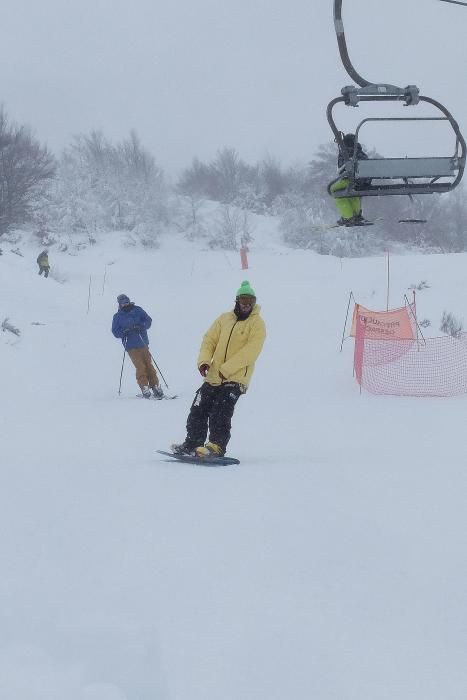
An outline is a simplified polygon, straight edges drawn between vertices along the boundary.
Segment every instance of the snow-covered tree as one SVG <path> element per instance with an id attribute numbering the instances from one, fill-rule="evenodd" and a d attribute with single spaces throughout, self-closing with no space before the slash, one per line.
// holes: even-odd
<path id="1" fill-rule="evenodd" d="M 71 235 L 77 232 L 85 232 L 91 236 L 97 231 L 126 230 L 141 236 L 148 242 L 152 239 L 156 240 L 159 232 L 166 225 L 168 218 L 168 191 L 162 170 L 157 166 L 154 158 L 141 144 L 135 132 L 131 132 L 129 138 L 116 145 L 107 140 L 101 132 L 93 132 L 89 135 L 80 135 L 74 138 L 72 145 L 64 151 L 58 165 L 58 176 L 49 209 L 49 215 L 55 229 L 65 231 Z"/>
<path id="2" fill-rule="evenodd" d="M 14 226 L 21 225 L 28 221 L 47 187 L 55 172 L 55 160 L 52 154 L 36 140 L 27 126 L 14 124 L 10 122 L 4 109 L 0 106 L 0 236 Z"/>

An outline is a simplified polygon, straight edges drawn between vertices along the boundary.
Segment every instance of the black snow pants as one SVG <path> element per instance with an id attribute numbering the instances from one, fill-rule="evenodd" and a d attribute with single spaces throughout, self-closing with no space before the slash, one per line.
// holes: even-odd
<path id="1" fill-rule="evenodd" d="M 242 384 L 234 382 L 226 382 L 220 385 L 212 385 L 205 382 L 197 391 L 187 419 L 187 436 L 184 444 L 190 449 L 204 445 L 209 431 L 209 441 L 218 445 L 225 451 L 231 435 L 231 421 L 237 400 L 246 391 Z"/>

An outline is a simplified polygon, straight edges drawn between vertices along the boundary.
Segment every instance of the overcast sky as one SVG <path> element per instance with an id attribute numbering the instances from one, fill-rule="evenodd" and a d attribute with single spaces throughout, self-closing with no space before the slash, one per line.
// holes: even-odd
<path id="1" fill-rule="evenodd" d="M 318 145 L 332 138 L 325 117 L 326 104 L 351 80 L 340 63 L 333 23 L 333 0 L 126 0 L 17 0 L 3 6 L 0 27 L 0 99 L 12 119 L 32 126 L 38 138 L 56 152 L 68 144 L 73 134 L 99 129 L 112 140 L 120 140 L 134 128 L 165 170 L 175 175 L 196 156 L 209 161 L 222 146 L 234 147 L 250 163 L 270 152 L 285 164 L 309 160 Z M 343 0 L 343 13 L 350 56 L 358 72 L 369 80 L 419 85 L 422 93 L 444 102 L 467 132 L 467 39 L 467 8 L 433 0 Z"/>

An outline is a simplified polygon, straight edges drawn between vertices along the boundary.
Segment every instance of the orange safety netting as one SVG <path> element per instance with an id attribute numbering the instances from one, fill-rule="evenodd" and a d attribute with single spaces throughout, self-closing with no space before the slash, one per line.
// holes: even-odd
<path id="1" fill-rule="evenodd" d="M 462 333 L 455 337 L 447 336 L 423 339 L 412 336 L 412 338 L 383 337 L 376 338 L 373 331 L 369 330 L 365 311 L 357 305 L 354 313 L 355 329 L 354 374 L 361 387 L 374 394 L 409 396 L 453 396 L 467 393 L 467 333 Z M 384 311 L 377 315 L 385 315 Z"/>

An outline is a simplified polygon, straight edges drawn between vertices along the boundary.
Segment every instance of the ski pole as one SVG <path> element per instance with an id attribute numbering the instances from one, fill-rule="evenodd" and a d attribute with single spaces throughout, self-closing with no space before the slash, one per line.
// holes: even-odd
<path id="1" fill-rule="evenodd" d="M 164 382 L 165 385 L 168 390 L 170 388 L 169 387 L 166 381 L 162 372 L 156 362 L 149 349 L 149 347 L 146 343 L 141 334 L 139 332 L 139 336 L 142 342 L 146 348 L 147 348 L 152 361 L 154 364 Z"/>
<path id="2" fill-rule="evenodd" d="M 126 352 L 126 342 L 124 345 L 124 350 L 122 362 L 120 377 L 119 387 L 118 391 L 118 395 L 122 394 L 121 393 L 121 388 L 123 371 L 125 358 Z"/>

